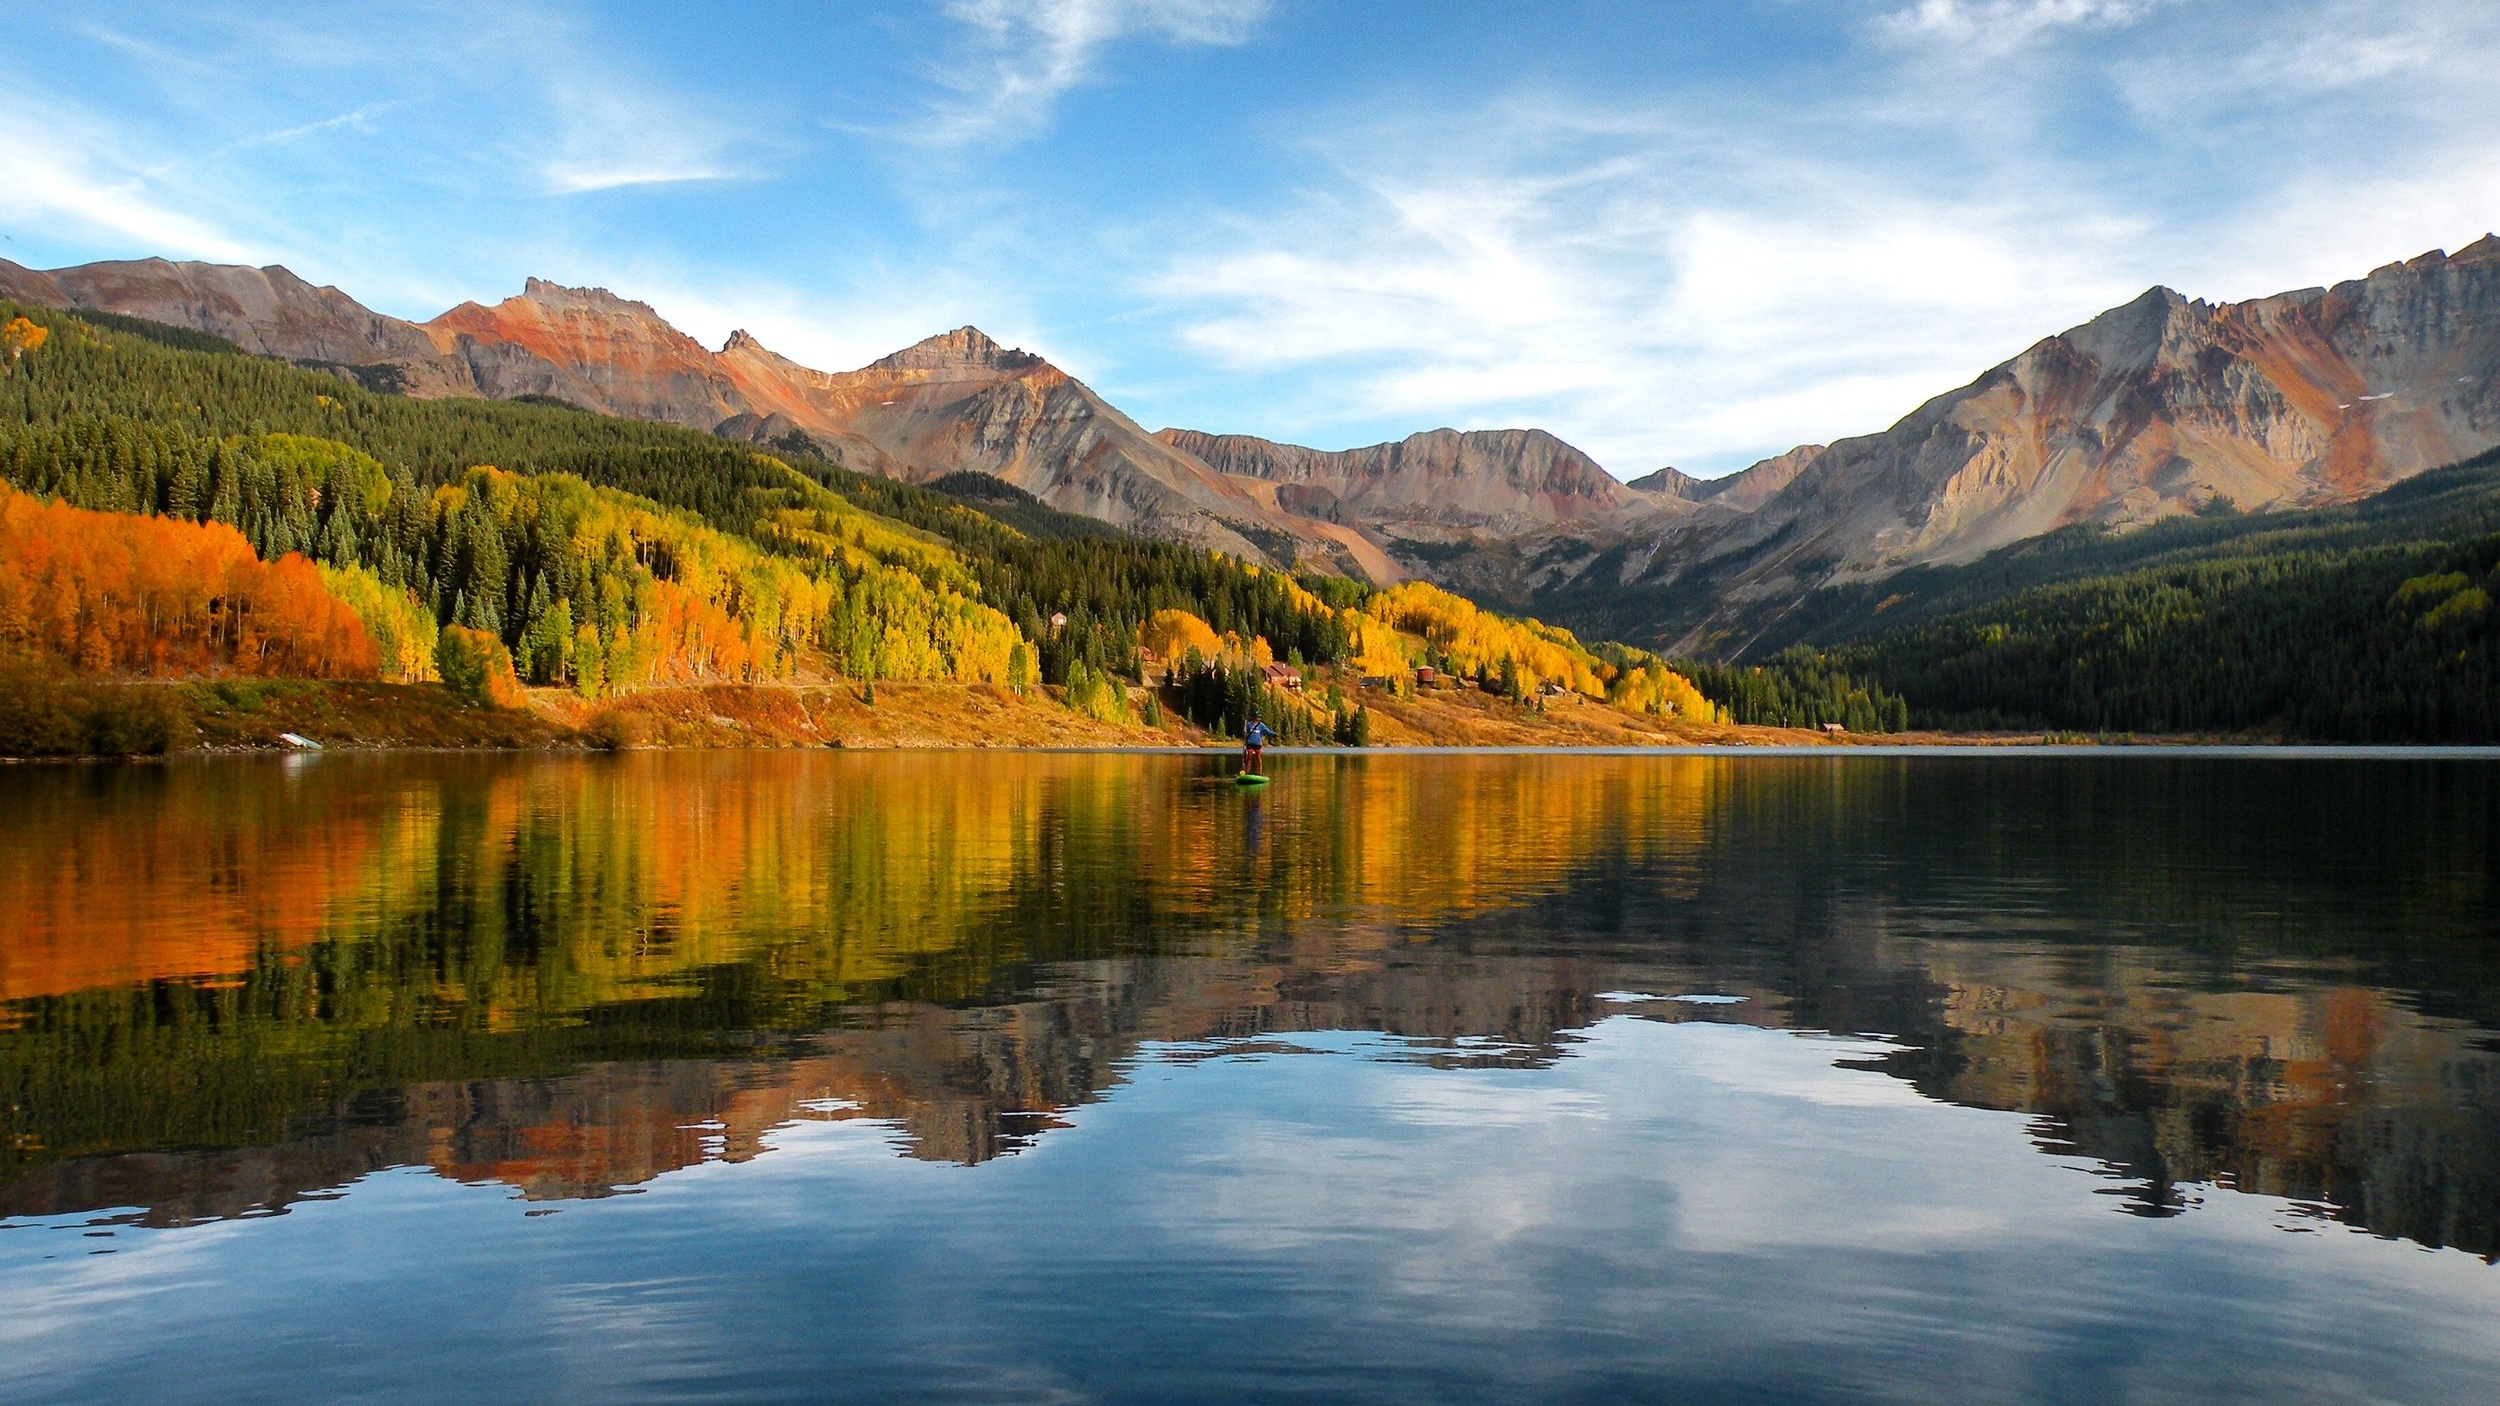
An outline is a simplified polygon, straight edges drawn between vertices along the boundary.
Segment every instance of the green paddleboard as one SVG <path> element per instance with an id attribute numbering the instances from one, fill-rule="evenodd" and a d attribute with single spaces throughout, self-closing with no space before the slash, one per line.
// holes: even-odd
<path id="1" fill-rule="evenodd" d="M 1236 784 L 1244 786 L 1254 786 L 1267 784 L 1269 779 L 1265 775 L 1246 773 L 1236 775 Z"/>

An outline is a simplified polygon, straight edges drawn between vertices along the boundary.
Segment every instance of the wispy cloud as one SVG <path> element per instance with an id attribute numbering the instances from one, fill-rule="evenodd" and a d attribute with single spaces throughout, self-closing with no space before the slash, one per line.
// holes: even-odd
<path id="1" fill-rule="evenodd" d="M 539 169 L 550 193 L 577 194 L 629 187 L 720 180 L 743 174 L 730 154 L 743 144 L 733 129 L 687 102 L 653 90 L 653 85 L 575 62 L 545 79 L 545 94 L 559 135 L 553 151 Z"/>
<path id="2" fill-rule="evenodd" d="M 218 149 L 218 155 L 261 147 L 276 146 L 326 132 L 349 130 L 369 134 L 373 132 L 373 118 L 406 106 L 406 102 L 395 100 L 368 104 L 349 112 L 310 122 L 291 125 L 278 130 L 240 138 Z"/>
<path id="3" fill-rule="evenodd" d="M 1341 156 L 1344 187 L 1258 222 L 1228 221 L 1154 275 L 1149 292 L 1182 311 L 1186 343 L 1228 367 L 1266 375 L 1304 373 L 1291 410 L 1309 427 L 1397 418 L 1471 428 L 1541 422 L 1627 474 L 1673 460 L 1694 468 L 1728 468 L 1796 442 L 1874 428 L 2046 331 L 2041 319 L 2091 313 L 2135 291 L 2107 262 L 2074 255 L 2067 237 L 2087 230 L 2113 243 L 2133 232 L 2084 208 L 2028 208 L 1976 190 L 1958 200 L 1924 196 L 1841 161 L 1787 156 L 1720 131 L 1541 108 L 1478 119 L 1457 136 L 1469 170 L 1398 143 Z M 1568 165 L 1554 164 L 1559 139 L 1576 150 Z"/>
<path id="4" fill-rule="evenodd" d="M 1940 41 L 1990 54 L 2002 54 L 2055 31 L 2116 27 L 2131 24 L 2171 0 L 1920 0 L 1910 7 L 1888 13 L 1877 22 L 1879 30 L 1895 40 Z"/>
<path id="5" fill-rule="evenodd" d="M 937 109 L 936 120 L 918 135 L 941 146 L 1043 125 L 1060 96 L 1098 76 L 1104 51 L 1120 41 L 1144 37 L 1183 46 L 1229 46 L 1244 43 L 1271 11 L 1270 0 L 947 0 L 944 11 L 968 30 L 969 49 L 931 76 L 954 94 Z"/>
<path id="6" fill-rule="evenodd" d="M 2360 37 L 2349 0 L 2313 0 L 2293 14 L 2176 15 L 2201 22 L 2178 53 L 2130 44 L 2127 25 L 2152 11 L 2134 0 L 1930 0 L 1888 22 L 1978 44 L 2012 44 L 2055 28 L 2100 34 L 2097 48 L 2025 69 L 2022 83 L 1936 85 L 1933 55 L 1901 49 L 1890 30 L 1858 54 L 1851 83 L 1788 110 L 1724 93 L 1577 109 L 1540 98 L 1335 124 L 1311 140 L 1330 176 L 1258 215 L 1212 214 L 1144 282 L 1145 293 L 1174 314 L 1183 344 L 1261 387 L 1263 425 L 1214 425 L 1346 442 L 1403 424 L 1544 424 L 1627 475 L 1667 462 L 1710 473 L 1804 442 L 1874 431 L 2007 356 L 2160 282 L 2200 296 L 2248 297 L 2358 274 L 2385 260 L 2471 239 L 2500 219 L 2500 20 L 2442 0 Z M 2306 92 L 2298 122 L 2250 122 L 2253 99 L 2228 91 L 2286 66 L 2261 56 L 2327 31 L 2371 40 L 2386 77 Z M 2088 141 L 2063 123 L 2077 104 L 2092 107 Z"/>
<path id="7" fill-rule="evenodd" d="M 232 260 L 246 258 L 249 246 L 212 222 L 193 213 L 199 204 L 179 191 L 165 192 L 158 177 L 122 150 L 108 132 L 64 114 L 11 102 L 0 105 L 0 128 L 9 134 L 0 144 L 0 218 L 18 228 L 65 226 L 112 244 L 150 253 Z"/>

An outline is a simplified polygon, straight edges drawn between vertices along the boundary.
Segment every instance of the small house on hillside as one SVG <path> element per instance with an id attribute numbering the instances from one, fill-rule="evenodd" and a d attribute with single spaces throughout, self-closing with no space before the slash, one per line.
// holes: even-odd
<path id="1" fill-rule="evenodd" d="M 1418 686 L 1427 687 L 1434 686 L 1438 678 L 1437 670 L 1430 666 L 1418 666 L 1415 671 L 1415 681 Z"/>
<path id="2" fill-rule="evenodd" d="M 1049 619 L 1050 632 L 1055 636 L 1065 628 L 1068 622 L 1068 616 L 1063 612 L 1055 612 Z"/>
<path id="3" fill-rule="evenodd" d="M 1262 671 L 1264 680 L 1269 686 L 1291 691 L 1300 691 L 1304 685 L 1303 677 L 1290 666 L 1280 663 L 1269 663 Z"/>
<path id="4" fill-rule="evenodd" d="M 1826 722 L 1821 725 L 1822 730 L 1828 734 L 1837 735 L 1845 733 L 1847 729 L 1843 723 L 1837 722 Z"/>

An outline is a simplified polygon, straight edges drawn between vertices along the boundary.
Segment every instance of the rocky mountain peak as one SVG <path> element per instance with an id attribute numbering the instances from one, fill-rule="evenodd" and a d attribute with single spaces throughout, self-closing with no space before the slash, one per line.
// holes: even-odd
<path id="1" fill-rule="evenodd" d="M 2202 321 L 2211 310 L 2203 303 L 2194 303 L 2172 289 L 2156 285 L 2122 306 L 2103 313 L 2085 324 L 2062 335 L 2061 339 L 2086 357 L 2111 371 L 2143 371 L 2159 363 L 2165 351 L 2178 344 L 2185 326 Z"/>
<path id="2" fill-rule="evenodd" d="M 930 338 L 874 362 L 867 369 L 885 371 L 1016 370 L 1041 364 L 1041 357 L 1021 350 L 1004 348 L 976 327 L 967 325 Z"/>
<path id="3" fill-rule="evenodd" d="M 535 277 L 528 277 L 522 294 L 512 301 L 532 304 L 551 313 L 584 314 L 605 319 L 645 322 L 675 330 L 647 303 L 623 298 L 602 287 L 570 287 Z"/>
<path id="4" fill-rule="evenodd" d="M 1655 493 L 1678 498 L 1691 498 L 1695 489 L 1702 481 L 1671 466 L 1667 466 L 1627 482 L 1626 487 L 1641 492 Z"/>

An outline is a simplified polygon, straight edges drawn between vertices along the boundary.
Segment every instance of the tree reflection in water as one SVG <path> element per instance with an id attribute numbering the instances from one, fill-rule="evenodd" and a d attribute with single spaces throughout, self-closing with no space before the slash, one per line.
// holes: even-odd
<path id="1" fill-rule="evenodd" d="M 118 1209 L 159 1226 L 277 1210 L 394 1165 L 509 1185 L 531 1200 L 598 1197 L 704 1161 L 745 1162 L 804 1120 L 880 1119 L 902 1155 L 977 1165 L 1048 1137 L 1076 1107 L 1115 1094 L 1142 1054 L 1172 1065 L 1304 1032 L 1380 1032 L 1395 1058 L 1458 1066 L 1549 1066 L 1603 1018 L 1732 1023 L 1885 1037 L 1857 1059 L 1940 1101 L 2031 1114 L 2042 1151 L 2104 1163 L 2135 1214 L 2178 1214 L 2203 1186 L 2263 1193 L 2420 1245 L 2500 1253 L 2500 957 L 2492 944 L 2496 785 L 2490 763 L 2219 758 L 1360 756 L 1282 757 L 1274 786 L 1243 797 L 1195 758 L 1026 754 L 843 755 L 702 753 L 593 758 L 351 757 L 0 773 L 0 1077 L 9 1091 L 0 1158 L 0 1218 Z M 1698 990 L 1744 998 L 1724 1005 L 1615 998 Z"/>

